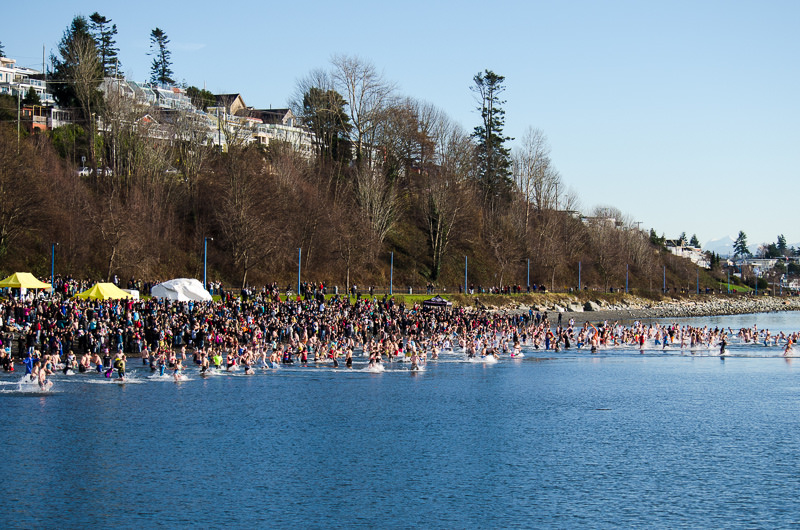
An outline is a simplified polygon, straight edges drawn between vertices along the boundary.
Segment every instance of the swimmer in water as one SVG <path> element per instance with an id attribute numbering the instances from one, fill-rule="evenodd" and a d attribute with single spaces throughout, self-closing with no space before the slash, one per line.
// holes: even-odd
<path id="1" fill-rule="evenodd" d="M 167 366 L 166 355 L 162 352 L 161 352 L 158 357 L 158 363 L 160 376 L 164 377 Z"/>
<path id="2" fill-rule="evenodd" d="M 221 354 L 217 351 L 215 351 L 213 355 L 212 360 L 214 364 L 214 368 L 217 370 L 221 369 L 222 362 L 222 358 Z"/>
<path id="3" fill-rule="evenodd" d="M 101 358 L 98 353 L 94 353 L 92 357 L 92 361 L 96 366 L 96 370 L 98 373 L 102 373 L 103 369 L 103 363 Z"/>
<path id="4" fill-rule="evenodd" d="M 251 375 L 255 373 L 252 367 L 252 361 L 251 354 L 245 349 L 242 354 L 239 360 L 240 364 L 244 367 L 246 375 Z"/>
<path id="5" fill-rule="evenodd" d="M 269 358 L 269 364 L 271 368 L 276 368 L 278 364 L 279 360 L 279 356 L 275 348 L 274 350 L 274 347 L 271 351 Z"/>
<path id="6" fill-rule="evenodd" d="M 49 382 L 46 378 L 46 371 L 42 369 L 41 368 L 38 372 L 38 382 L 40 389 L 45 390 L 49 383 Z"/>
<path id="7" fill-rule="evenodd" d="M 174 371 L 174 379 L 176 382 L 181 380 L 182 376 L 181 374 L 183 369 L 182 361 L 179 357 L 175 362 Z"/>
<path id="8" fill-rule="evenodd" d="M 126 359 L 124 354 L 118 353 L 114 362 L 114 366 L 118 372 L 118 381 L 125 381 L 125 371 Z"/>

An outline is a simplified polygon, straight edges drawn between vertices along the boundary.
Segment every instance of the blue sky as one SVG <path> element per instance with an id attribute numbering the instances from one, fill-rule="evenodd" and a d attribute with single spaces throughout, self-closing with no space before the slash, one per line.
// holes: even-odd
<path id="1" fill-rule="evenodd" d="M 772 242 L 783 232 L 790 244 L 800 243 L 800 217 L 794 200 L 800 174 L 800 1 L 679 1 L 445 2 L 412 0 L 390 4 L 344 0 L 336 2 L 92 2 L 37 1 L 34 16 L 29 4 L 14 2 L 4 8 L 6 22 L 0 35 L 7 55 L 30 67 L 41 67 L 43 45 L 49 55 L 74 15 L 99 12 L 117 23 L 122 69 L 135 81 L 149 78 L 149 33 L 157 25 L 169 36 L 176 79 L 217 92 L 241 92 L 248 106 L 285 107 L 297 80 L 315 68 L 326 67 L 332 54 L 356 55 L 371 61 L 407 95 L 433 103 L 470 130 L 478 121 L 470 86 L 473 75 L 487 68 L 506 77 L 506 134 L 520 139 L 529 125 L 543 130 L 550 142 L 552 159 L 567 186 L 576 192 L 586 213 L 598 205 L 610 205 L 667 237 L 696 233 L 701 242 L 746 231 L 749 243 Z"/>

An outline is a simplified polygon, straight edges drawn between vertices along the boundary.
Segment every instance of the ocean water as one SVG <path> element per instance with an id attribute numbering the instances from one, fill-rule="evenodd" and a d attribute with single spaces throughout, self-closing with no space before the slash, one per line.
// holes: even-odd
<path id="1" fill-rule="evenodd" d="M 0 463 L 4 494 L 0 520 L 2 528 L 169 527 L 376 528 L 596 528 L 641 527 L 673 528 L 790 527 L 800 524 L 795 494 L 800 488 L 800 359 L 783 358 L 782 349 L 732 342 L 731 357 L 720 359 L 716 350 L 607 349 L 594 355 L 574 349 L 557 353 L 527 350 L 525 359 L 468 363 L 459 351 L 412 373 L 404 363 L 388 365 L 383 373 L 370 373 L 360 358 L 353 370 L 319 367 L 261 370 L 249 377 L 240 372 L 201 378 L 192 366 L 185 381 L 153 377 L 131 359 L 129 383 L 116 384 L 96 374 L 57 375 L 50 393 L 18 383 L 22 374 L 0 374 L 0 444 L 5 454 Z M 693 323 L 790 331 L 800 330 L 800 314 L 783 313 L 694 319 Z"/>

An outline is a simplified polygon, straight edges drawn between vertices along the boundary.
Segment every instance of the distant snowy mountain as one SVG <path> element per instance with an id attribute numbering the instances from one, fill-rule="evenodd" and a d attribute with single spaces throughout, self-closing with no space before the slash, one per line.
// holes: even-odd
<path id="1" fill-rule="evenodd" d="M 705 251 L 711 251 L 723 257 L 733 256 L 734 252 L 734 248 L 735 238 L 731 236 L 724 236 L 724 237 L 708 241 L 701 247 Z M 748 245 L 748 248 L 753 255 L 757 255 L 761 243 L 757 243 Z"/>
<path id="2" fill-rule="evenodd" d="M 717 239 L 713 239 L 705 243 L 702 247 L 703 250 L 713 252 L 721 256 L 729 256 L 733 255 L 735 238 L 729 236 L 725 236 Z"/>

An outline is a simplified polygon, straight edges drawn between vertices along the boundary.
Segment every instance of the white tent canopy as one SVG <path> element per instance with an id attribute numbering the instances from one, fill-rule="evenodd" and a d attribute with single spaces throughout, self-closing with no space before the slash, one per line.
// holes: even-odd
<path id="1" fill-rule="evenodd" d="M 209 292 L 203 287 L 202 283 L 195 279 L 183 278 L 178 278 L 158 284 L 152 287 L 151 291 L 152 297 L 181 301 L 211 301 L 212 298 Z"/>

